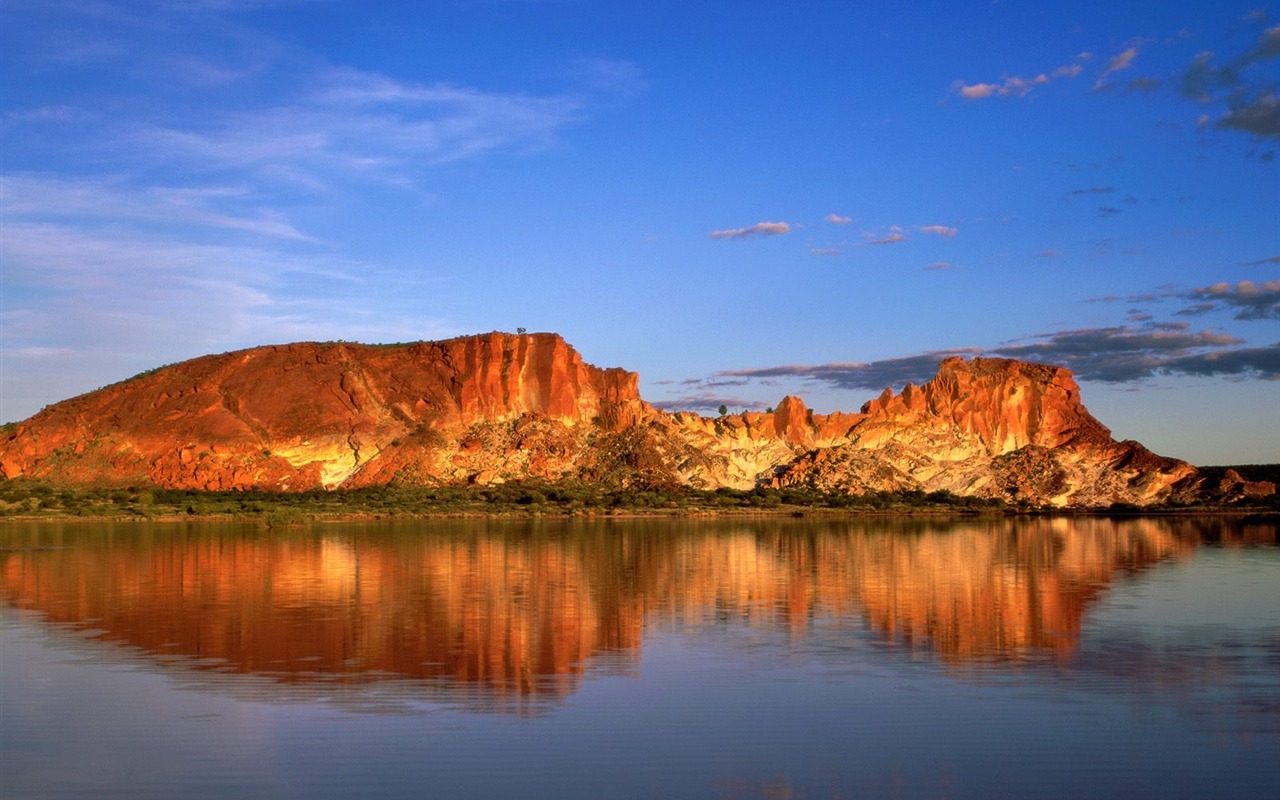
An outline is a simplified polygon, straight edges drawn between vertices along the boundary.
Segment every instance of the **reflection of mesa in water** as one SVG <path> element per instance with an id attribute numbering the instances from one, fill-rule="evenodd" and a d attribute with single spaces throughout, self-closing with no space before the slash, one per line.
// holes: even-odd
<path id="1" fill-rule="evenodd" d="M 1195 546 L 1168 521 L 998 520 L 953 525 L 917 522 L 707 523 L 657 529 L 642 523 L 488 525 L 443 529 L 438 525 L 323 528 L 275 535 L 252 528 L 157 526 L 65 527 L 40 542 L 72 545 L 64 550 L 12 551 L 0 555 L 4 588 L 11 603 L 42 612 L 49 621 L 102 629 L 104 638 L 133 645 L 169 664 L 258 675 L 285 682 L 365 682 L 407 678 L 474 687 L 491 696 L 562 696 L 575 690 L 584 670 L 603 653 L 614 668 L 635 669 L 647 625 L 744 624 L 803 637 L 815 620 L 855 629 L 864 618 L 880 636 L 928 650 L 949 661 L 1018 659 L 1037 654 L 1060 658 L 1074 652 L 1085 608 L 1108 586 L 1117 570 L 1138 570 Z"/>

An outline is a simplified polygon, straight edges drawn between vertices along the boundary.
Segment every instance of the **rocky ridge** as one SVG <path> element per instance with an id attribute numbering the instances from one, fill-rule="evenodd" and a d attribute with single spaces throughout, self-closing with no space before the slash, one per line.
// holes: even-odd
<path id="1" fill-rule="evenodd" d="M 895 395 L 890 388 L 854 413 L 813 414 L 798 397 L 785 397 L 772 412 L 707 417 L 658 411 L 640 398 L 636 373 L 591 366 L 557 334 L 494 334 L 394 345 L 307 343 L 263 347 L 184 361 L 49 407 L 9 429 L 0 443 L 0 475 L 77 486 L 155 485 L 174 488 L 303 490 L 387 484 L 487 484 L 520 479 L 583 480 L 613 487 L 657 485 L 705 488 L 801 487 L 844 492 L 923 490 L 1062 506 L 1137 505 L 1192 498 L 1201 482 L 1194 466 L 1155 455 L 1134 441 L 1119 441 L 1082 406 L 1078 385 L 1066 369 L 1003 359 L 947 359 L 933 379 Z"/>

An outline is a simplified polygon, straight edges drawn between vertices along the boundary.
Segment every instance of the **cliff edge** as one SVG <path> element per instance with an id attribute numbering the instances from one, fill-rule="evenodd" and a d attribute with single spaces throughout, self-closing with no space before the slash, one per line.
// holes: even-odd
<path id="1" fill-rule="evenodd" d="M 947 359 L 933 379 L 895 395 L 890 388 L 854 413 L 813 414 L 799 397 L 785 397 L 772 412 L 709 417 L 657 411 L 640 397 L 636 373 L 592 366 L 558 335 L 494 333 L 442 341 L 375 346 L 346 343 L 304 343 L 262 347 L 186 361 L 59 403 L 10 428 L 0 443 L 0 475 L 72 486 L 160 486 L 176 488 L 301 490 L 387 484 L 486 484 L 518 479 L 583 480 L 610 486 L 662 484 L 711 489 L 797 486 L 843 492 L 923 490 L 1063 506 L 1140 505 L 1194 497 L 1201 479 L 1190 464 L 1155 455 L 1135 442 L 1117 442 L 1082 404 L 1078 385 L 1066 369 L 1003 359 Z"/>

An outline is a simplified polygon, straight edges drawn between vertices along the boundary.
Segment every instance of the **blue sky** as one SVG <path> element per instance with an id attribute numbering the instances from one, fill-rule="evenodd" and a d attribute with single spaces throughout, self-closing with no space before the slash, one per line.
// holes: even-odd
<path id="1" fill-rule="evenodd" d="M 562 333 L 592 363 L 638 370 L 646 399 L 667 408 L 764 408 L 795 392 L 819 411 L 854 410 L 884 387 L 927 379 L 947 353 L 1003 355 L 1066 365 L 1077 371 L 1088 407 L 1121 438 L 1136 438 L 1159 452 L 1201 463 L 1280 462 L 1280 8 L 1216 2 L 732 3 L 457 0 L 453 2 L 0 0 L 0 419 L 21 420 L 45 405 L 168 362 L 254 345 L 301 340 L 407 341 L 519 328 Z"/>

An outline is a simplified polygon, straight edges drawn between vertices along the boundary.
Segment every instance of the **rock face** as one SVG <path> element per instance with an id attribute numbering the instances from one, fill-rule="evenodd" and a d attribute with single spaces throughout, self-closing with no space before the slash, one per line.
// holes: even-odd
<path id="1" fill-rule="evenodd" d="M 257 348 L 182 362 L 50 407 L 23 423 L 0 447 L 0 469 L 6 477 L 28 476 L 74 484 L 143 484 L 202 489 L 264 488 L 290 490 L 385 483 L 394 479 L 472 480 L 499 456 L 511 461 L 506 470 L 553 479 L 578 453 L 581 427 L 604 431 L 625 427 L 653 411 L 639 399 L 637 375 L 621 370 L 603 370 L 587 364 L 562 338 L 549 334 L 514 336 L 495 333 L 446 341 L 384 346 L 309 343 Z"/>
<path id="2" fill-rule="evenodd" d="M 1067 506 L 1096 506 L 1120 502 L 1140 504 L 1191 497 L 1201 480 L 1187 463 L 1157 456 L 1133 441 L 1118 442 L 1081 404 L 1078 385 L 1066 369 L 1001 359 L 946 360 L 933 380 L 895 395 L 889 388 L 855 414 L 814 415 L 798 397 L 785 397 L 773 412 L 710 417 L 657 411 L 640 399 L 635 373 L 591 366 L 558 335 L 493 333 L 444 341 L 382 346 L 308 343 L 259 348 L 181 362 L 52 406 L 14 427 L 0 443 L 0 474 L 68 485 L 154 485 L 177 488 L 298 490 L 386 484 L 492 483 L 515 479 L 580 479 L 611 486 L 665 484 L 704 488 L 803 487 L 832 491 L 921 490 Z"/>
<path id="3" fill-rule="evenodd" d="M 1081 402 L 1079 388 L 1067 369 L 1004 359 L 944 360 L 936 377 L 918 388 L 910 383 L 896 397 L 889 388 L 855 414 L 813 415 L 798 398 L 787 397 L 773 414 L 747 414 L 715 420 L 676 414 L 672 421 L 713 458 L 712 464 L 684 470 L 685 481 L 696 485 L 749 487 L 759 482 L 774 486 L 800 486 L 830 491 L 900 490 L 949 491 L 957 495 L 1026 500 L 1058 506 L 1097 506 L 1120 502 L 1143 504 L 1190 496 L 1198 482 L 1195 469 L 1185 462 L 1156 456 L 1134 441 L 1115 442 L 1108 429 L 1090 415 Z"/>

